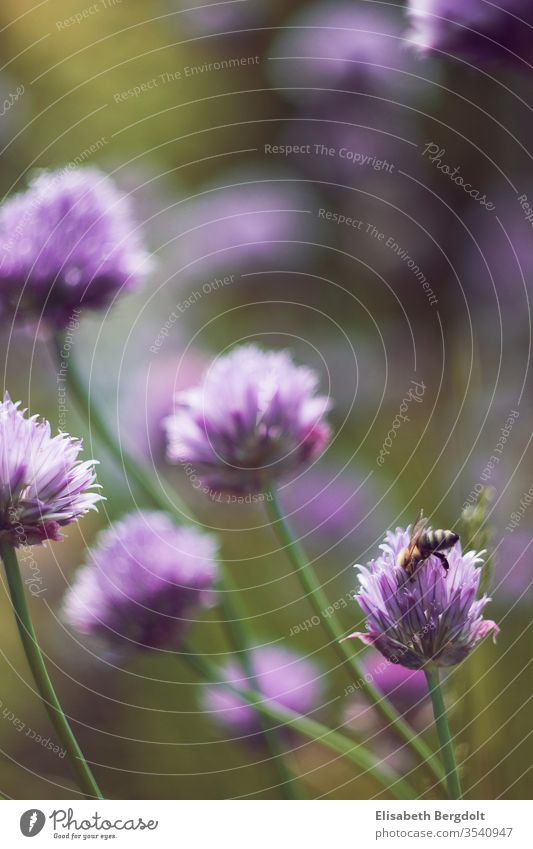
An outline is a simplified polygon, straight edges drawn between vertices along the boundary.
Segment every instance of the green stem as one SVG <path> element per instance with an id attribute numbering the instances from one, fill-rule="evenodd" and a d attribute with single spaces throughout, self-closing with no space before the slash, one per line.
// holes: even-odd
<path id="1" fill-rule="evenodd" d="M 285 708 L 275 702 L 265 700 L 263 696 L 255 691 L 242 689 L 228 682 L 220 681 L 220 674 L 218 668 L 204 656 L 197 655 L 189 647 L 183 646 L 184 653 L 178 656 L 190 665 L 205 682 L 225 687 L 255 707 L 258 712 L 273 722 L 291 727 L 313 742 L 321 744 L 344 757 L 359 769 L 369 773 L 380 785 L 391 793 L 398 799 L 414 799 L 418 796 L 407 780 L 399 776 L 389 768 L 385 766 L 364 746 L 353 742 L 337 732 L 330 729 L 319 722 Z"/>
<path id="2" fill-rule="evenodd" d="M 342 663 L 347 663 L 356 677 L 360 687 L 380 715 L 413 752 L 437 781 L 444 786 L 444 774 L 436 758 L 435 754 L 400 715 L 378 689 L 367 679 L 356 658 L 342 639 L 345 635 L 338 619 L 331 609 L 329 601 L 322 588 L 318 578 L 299 543 L 294 537 L 280 505 L 275 487 L 270 485 L 266 492 L 266 506 L 274 529 L 293 566 L 302 587 Z"/>
<path id="3" fill-rule="evenodd" d="M 102 794 L 77 742 L 59 702 L 48 674 L 36 637 L 25 596 L 23 584 L 14 547 L 6 542 L 0 542 L 0 556 L 4 563 L 8 586 L 19 632 L 27 660 L 40 695 L 52 723 L 69 756 L 71 764 L 80 786 L 85 794 L 92 798 L 103 799 Z"/>
<path id="4" fill-rule="evenodd" d="M 453 799 L 462 799 L 463 797 L 454 750 L 453 741 L 450 731 L 440 684 L 438 668 L 427 668 L 423 671 L 425 671 L 429 692 L 431 698 L 442 758 L 446 775 L 449 796 Z"/>
<path id="5" fill-rule="evenodd" d="M 225 617 L 224 623 L 234 651 L 241 657 L 243 668 L 253 688 L 257 690 L 257 683 L 253 669 L 250 649 L 253 645 L 253 640 L 246 623 L 245 612 L 241 609 L 241 605 L 236 601 L 238 590 L 234 586 L 226 568 L 220 563 L 223 573 L 221 603 Z M 263 715 L 259 713 L 264 738 L 280 780 L 280 790 L 285 799 L 305 799 L 306 795 L 300 780 L 294 776 L 287 763 L 282 739 L 277 730 L 273 728 L 272 722 Z"/>
<path id="6" fill-rule="evenodd" d="M 86 419 L 91 430 L 97 438 L 110 452 L 118 464 L 145 494 L 153 507 L 168 511 L 169 504 L 156 485 L 148 472 L 125 450 L 120 446 L 113 432 L 109 426 L 99 407 L 91 402 L 87 388 L 78 370 L 74 360 L 71 356 L 68 361 L 68 386 L 82 414 Z M 63 337 L 57 333 L 54 337 L 55 352 L 57 359 L 61 363 L 61 353 L 63 346 Z M 185 520 L 179 511 L 183 508 L 178 504 L 173 492 L 174 502 L 172 506 L 180 524 Z"/>

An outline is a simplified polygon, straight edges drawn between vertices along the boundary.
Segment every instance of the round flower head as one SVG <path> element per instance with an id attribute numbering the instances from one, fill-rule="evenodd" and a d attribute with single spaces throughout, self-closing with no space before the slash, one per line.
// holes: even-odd
<path id="1" fill-rule="evenodd" d="M 0 316 L 22 322 L 43 318 L 54 327 L 64 326 L 73 310 L 82 306 L 98 309 L 108 306 L 119 291 L 133 289 L 151 266 L 136 231 L 128 198 L 117 189 L 110 178 L 95 168 L 63 170 L 40 174 L 31 183 L 27 191 L 10 198 L 0 208 Z"/>
<path id="2" fill-rule="evenodd" d="M 414 29 L 407 39 L 422 51 L 436 49 L 463 55 L 476 61 L 500 57 L 513 62 L 532 59 L 531 26 L 533 22 L 533 8 L 522 0 L 499 0 L 498 4 L 486 0 L 409 0 L 408 11 Z"/>
<path id="3" fill-rule="evenodd" d="M 74 521 L 91 509 L 102 497 L 95 491 L 95 460 L 81 462 L 77 458 L 82 448 L 81 441 L 61 433 L 52 438 L 49 422 L 38 420 L 37 416 L 27 417 L 24 410 L 19 409 L 19 403 L 13 404 L 7 392 L 0 407 L 0 536 L 6 541 L 16 546 L 39 544 L 48 539 L 61 540 L 60 528 Z"/>
<path id="4" fill-rule="evenodd" d="M 419 565 L 412 577 L 397 563 L 399 555 L 409 543 L 411 531 L 399 528 L 394 532 L 388 532 L 379 557 L 365 566 L 358 566 L 361 589 L 356 597 L 367 618 L 367 632 L 349 635 L 377 648 L 389 661 L 417 670 L 430 662 L 440 666 L 452 666 L 462 661 L 485 635 L 491 631 L 496 635 L 500 630 L 493 621 L 482 619 L 482 611 L 489 599 L 485 596 L 476 600 L 480 577 L 477 565 L 483 561 L 478 553 L 471 551 L 463 554 L 459 542 L 446 554 L 450 569 L 446 572 L 438 558 L 433 555 Z"/>
<path id="5" fill-rule="evenodd" d="M 283 648 L 262 647 L 253 649 L 251 655 L 251 664 L 254 680 L 250 681 L 239 663 L 232 660 L 223 665 L 220 671 L 221 682 L 231 683 L 245 690 L 256 689 L 267 702 L 273 702 L 294 712 L 301 714 L 306 714 L 315 709 L 319 704 L 323 688 L 318 670 L 314 664 Z M 256 734 L 261 728 L 261 720 L 254 708 L 220 683 L 204 688 L 202 698 L 204 710 L 212 714 L 216 722 L 238 732 L 245 734 Z"/>
<path id="6" fill-rule="evenodd" d="M 66 620 L 82 634 L 101 636 L 110 647 L 125 649 L 173 647 L 189 625 L 188 615 L 194 608 L 208 606 L 212 598 L 212 590 L 216 576 L 216 545 L 214 539 L 194 528 L 176 527 L 166 514 L 157 512 L 140 512 L 129 515 L 103 532 L 89 554 L 87 563 L 78 574 L 65 599 L 64 612 Z"/>
<path id="7" fill-rule="evenodd" d="M 192 465 L 211 491 L 244 494 L 259 492 L 265 484 L 300 468 L 319 454 L 327 443 L 331 431 L 322 418 L 329 407 L 328 398 L 316 394 L 319 378 L 313 370 L 295 365 L 288 351 L 264 351 L 253 345 L 244 345 L 217 359 L 205 374 L 202 386 L 177 394 L 175 413 L 165 420 L 169 442 L 168 455 L 172 461 Z"/>

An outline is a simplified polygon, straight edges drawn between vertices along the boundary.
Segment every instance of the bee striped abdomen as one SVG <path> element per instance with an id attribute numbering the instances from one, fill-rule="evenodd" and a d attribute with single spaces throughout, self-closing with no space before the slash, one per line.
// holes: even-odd
<path id="1" fill-rule="evenodd" d="M 437 529 L 439 530 L 429 530 L 423 535 L 422 546 L 425 550 L 433 552 L 436 551 L 441 551 L 449 549 L 455 545 L 459 539 L 458 535 L 448 530 Z"/>

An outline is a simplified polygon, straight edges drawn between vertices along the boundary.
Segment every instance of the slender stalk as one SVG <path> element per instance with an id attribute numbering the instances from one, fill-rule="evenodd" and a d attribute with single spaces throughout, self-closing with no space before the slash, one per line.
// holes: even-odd
<path id="1" fill-rule="evenodd" d="M 454 751 L 453 740 L 451 735 L 441 688 L 438 669 L 427 667 L 425 671 L 429 692 L 431 698 L 441 753 L 445 771 L 449 795 L 453 799 L 462 799 L 463 795 Z"/>
<path id="2" fill-rule="evenodd" d="M 444 774 L 436 758 L 435 754 L 400 715 L 378 689 L 367 679 L 356 658 L 342 639 L 345 635 L 338 619 L 334 613 L 329 614 L 330 610 L 329 601 L 322 588 L 318 579 L 301 546 L 294 536 L 290 528 L 280 505 L 275 487 L 271 485 L 267 490 L 266 506 L 274 529 L 316 614 L 319 618 L 341 662 L 347 664 L 356 676 L 361 689 L 382 717 L 418 758 L 437 781 L 444 786 Z M 323 615 L 328 608 L 328 615 Z"/>
<path id="3" fill-rule="evenodd" d="M 41 698 L 57 734 L 69 756 L 70 762 L 79 784 L 85 794 L 92 798 L 103 799 L 102 794 L 78 744 L 57 697 L 47 671 L 36 637 L 25 596 L 23 584 L 14 547 L 6 542 L 0 542 L 0 556 L 4 563 L 9 591 L 20 635 L 27 660 Z"/>
<path id="4" fill-rule="evenodd" d="M 398 775 L 382 763 L 365 747 L 350 740 L 319 722 L 285 708 L 275 702 L 266 700 L 254 690 L 242 689 L 228 682 L 220 681 L 219 669 L 204 656 L 197 655 L 189 647 L 183 646 L 184 652 L 178 656 L 194 669 L 204 681 L 223 686 L 255 707 L 257 711 L 270 720 L 293 728 L 307 738 L 324 746 L 341 755 L 360 770 L 367 772 L 384 788 L 398 799 L 416 799 L 418 796 L 407 780 Z"/>
<path id="5" fill-rule="evenodd" d="M 254 643 L 248 628 L 244 611 L 236 600 L 237 596 L 237 590 L 234 586 L 226 568 L 221 564 L 222 570 L 222 585 L 221 603 L 225 616 L 225 627 L 228 633 L 233 649 L 241 658 L 244 670 L 254 690 L 258 689 L 255 675 L 252 666 L 250 649 Z M 280 791 L 285 799 L 305 799 L 306 795 L 301 781 L 293 774 L 288 765 L 281 736 L 267 717 L 258 712 L 260 717 L 263 735 L 274 765 L 280 778 Z"/>
<path id="6" fill-rule="evenodd" d="M 108 425 L 97 404 L 92 403 L 85 384 L 76 366 L 74 359 L 70 357 L 68 363 L 68 386 L 82 414 L 86 417 L 98 440 L 108 449 L 119 465 L 148 498 L 154 507 L 168 511 L 170 506 L 177 523 L 183 523 L 183 517 L 174 497 L 172 505 L 164 498 L 145 469 L 132 457 L 120 447 L 114 434 Z M 225 569 L 222 582 L 224 586 L 223 601 L 226 617 L 225 625 L 234 648 L 241 656 L 246 673 L 253 683 L 253 674 L 248 658 L 248 650 L 252 641 L 243 625 L 245 618 L 238 613 L 230 599 L 229 578 Z M 297 786 L 298 782 L 290 771 L 286 763 L 281 744 L 276 733 L 270 730 L 268 720 L 262 717 L 265 740 L 275 766 L 280 776 L 282 792 L 287 799 L 303 798 L 303 794 Z M 64 338 L 58 333 L 54 338 L 56 356 L 60 361 Z"/>

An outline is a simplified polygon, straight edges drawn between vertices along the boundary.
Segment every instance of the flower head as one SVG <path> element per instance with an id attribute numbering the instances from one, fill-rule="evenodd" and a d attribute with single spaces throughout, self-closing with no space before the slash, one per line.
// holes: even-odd
<path id="1" fill-rule="evenodd" d="M 66 620 L 82 634 L 102 636 L 107 644 L 116 648 L 161 648 L 174 645 L 189 624 L 188 614 L 196 608 L 210 605 L 216 574 L 216 544 L 213 538 L 194 528 L 176 527 L 166 514 L 158 512 L 141 512 L 129 515 L 102 533 L 96 544 L 89 552 L 87 563 L 78 574 L 65 599 L 64 610 Z"/>
<path id="2" fill-rule="evenodd" d="M 328 442 L 330 430 L 323 418 L 329 407 L 328 398 L 316 394 L 319 379 L 314 370 L 294 364 L 288 351 L 264 351 L 254 345 L 244 345 L 219 358 L 207 371 L 201 386 L 177 395 L 175 413 L 165 420 L 169 441 L 168 456 L 173 461 L 192 465 L 212 491 L 246 494 L 257 492 L 268 482 L 298 469 L 317 456 Z"/>
<path id="3" fill-rule="evenodd" d="M 283 648 L 267 647 L 254 648 L 251 654 L 251 664 L 254 680 L 250 682 L 241 666 L 236 661 L 229 661 L 221 668 L 220 677 L 221 681 L 233 684 L 245 690 L 256 689 L 267 702 L 272 702 L 300 714 L 307 714 L 318 706 L 323 689 L 318 670 L 313 663 Z M 258 732 L 261 727 L 260 718 L 252 706 L 220 684 L 216 684 L 203 689 L 203 705 L 205 710 L 213 714 L 213 718 L 219 723 L 237 732 L 252 734 Z"/>
<path id="4" fill-rule="evenodd" d="M 398 555 L 409 543 L 411 531 L 399 528 L 394 532 L 388 532 L 379 557 L 365 566 L 359 566 L 360 592 L 355 596 L 367 617 L 367 632 L 351 634 L 376 648 L 389 660 L 411 669 L 419 669 L 429 662 L 441 666 L 450 666 L 460 663 L 490 630 L 496 636 L 500 628 L 492 621 L 482 619 L 482 611 L 489 600 L 486 596 L 476 599 L 481 572 L 476 566 L 483 561 L 479 553 L 472 551 L 463 554 L 459 542 L 446 554 L 450 570 L 445 571 L 439 559 L 432 555 L 418 566 L 412 577 L 397 563 Z"/>
<path id="5" fill-rule="evenodd" d="M 483 60 L 502 56 L 513 62 L 531 58 L 531 26 L 533 22 L 533 8 L 521 0 L 500 0 L 498 4 L 480 0 L 409 0 L 408 12 L 414 28 L 408 40 L 422 51 L 436 49 L 457 53 L 476 60 Z"/>
<path id="6" fill-rule="evenodd" d="M 91 509 L 103 497 L 95 491 L 95 460 L 79 461 L 77 457 L 82 449 L 81 441 L 62 433 L 52 437 L 49 422 L 38 420 L 37 416 L 27 417 L 24 410 L 19 409 L 19 403 L 14 404 L 7 393 L 0 405 L 0 537 L 16 546 L 39 544 L 48 539 L 61 540 L 60 528 L 74 521 Z"/>
<path id="7" fill-rule="evenodd" d="M 108 306 L 118 292 L 133 289 L 151 266 L 136 231 L 128 198 L 117 189 L 110 178 L 94 167 L 43 173 L 35 178 L 26 191 L 7 200 L 0 208 L 0 316 L 23 322 L 44 317 L 53 327 L 64 326 L 73 310 L 81 306 L 99 309 Z"/>

